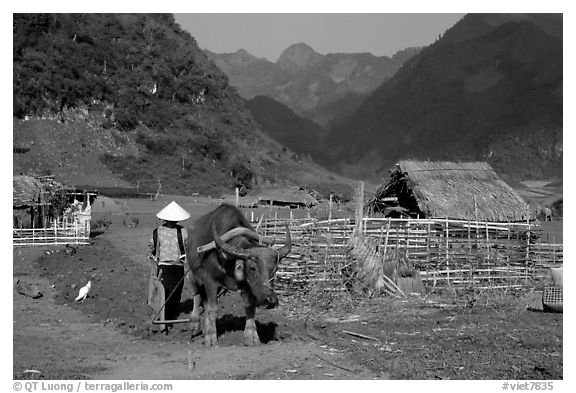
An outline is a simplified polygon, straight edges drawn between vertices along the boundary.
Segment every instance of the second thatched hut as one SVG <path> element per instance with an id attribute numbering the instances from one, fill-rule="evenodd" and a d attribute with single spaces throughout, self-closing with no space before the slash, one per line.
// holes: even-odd
<path id="1" fill-rule="evenodd" d="M 413 161 L 399 161 L 392 170 L 388 181 L 377 189 L 375 195 L 368 203 L 369 213 L 380 213 L 386 216 L 432 218 L 443 218 L 500 222 L 524 222 L 530 217 L 527 205 L 520 195 L 501 179 L 487 162 L 447 162 Z"/>

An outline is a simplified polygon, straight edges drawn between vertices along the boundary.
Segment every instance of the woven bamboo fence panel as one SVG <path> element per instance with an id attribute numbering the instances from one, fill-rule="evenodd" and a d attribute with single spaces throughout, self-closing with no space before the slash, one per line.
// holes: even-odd
<path id="1" fill-rule="evenodd" d="M 538 225 L 522 223 L 503 223 L 467 221 L 442 219 L 406 219 L 364 218 L 362 232 L 364 237 L 376 240 L 376 253 L 383 259 L 391 252 L 403 252 L 406 258 L 420 274 L 421 279 L 428 286 L 443 287 L 447 286 L 502 287 L 518 287 L 535 285 L 547 278 L 550 267 L 561 266 L 563 261 L 563 245 L 540 243 L 541 230 Z M 355 225 L 352 219 L 321 221 L 308 219 L 296 220 L 271 220 L 262 220 L 258 229 L 264 235 L 273 236 L 281 243 L 284 238 L 284 222 L 288 223 L 292 236 L 293 249 L 289 256 L 281 262 L 276 275 L 276 287 L 281 294 L 304 290 L 311 285 L 321 285 L 328 291 L 345 291 L 345 279 L 341 272 L 352 264 L 350 256 L 350 241 Z"/>
<path id="2" fill-rule="evenodd" d="M 77 221 L 71 221 L 59 220 L 51 223 L 51 226 L 40 228 L 13 228 L 13 247 L 54 245 L 78 244 L 89 244 L 90 228 L 90 221 L 85 221 L 81 224 Z"/>

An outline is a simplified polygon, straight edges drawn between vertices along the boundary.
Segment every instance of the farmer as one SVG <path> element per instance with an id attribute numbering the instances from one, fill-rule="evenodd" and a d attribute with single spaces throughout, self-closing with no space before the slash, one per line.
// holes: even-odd
<path id="1" fill-rule="evenodd" d="M 162 225 L 154 229 L 149 244 L 149 252 L 157 264 L 157 275 L 164 288 L 166 302 L 165 307 L 165 320 L 176 320 L 179 314 L 179 307 L 184 281 L 184 266 L 185 252 L 187 241 L 187 230 L 177 223 L 189 218 L 190 214 L 174 201 L 173 201 L 156 214 L 158 218 L 164 221 Z M 170 324 L 166 324 L 167 329 L 173 326 Z"/>

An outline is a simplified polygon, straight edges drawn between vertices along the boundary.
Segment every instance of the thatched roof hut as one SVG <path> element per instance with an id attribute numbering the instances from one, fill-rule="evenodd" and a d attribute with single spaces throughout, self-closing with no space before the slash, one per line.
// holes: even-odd
<path id="1" fill-rule="evenodd" d="M 20 175 L 22 176 L 13 176 L 13 207 L 27 206 L 39 203 L 44 203 L 44 189 L 43 184 L 38 180 L 33 177 Z"/>
<path id="2" fill-rule="evenodd" d="M 418 161 L 400 161 L 391 171 L 389 180 L 378 188 L 374 196 L 368 203 L 368 207 L 371 211 L 391 215 L 404 212 L 413 217 L 418 216 L 422 218 L 444 218 L 501 222 L 525 221 L 527 217 L 527 205 L 520 195 L 502 180 L 487 162 L 467 162 L 463 163 Z"/>

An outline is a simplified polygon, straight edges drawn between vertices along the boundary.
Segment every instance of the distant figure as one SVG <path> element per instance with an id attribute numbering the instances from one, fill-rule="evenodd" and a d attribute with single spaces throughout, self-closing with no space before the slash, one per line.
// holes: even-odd
<path id="1" fill-rule="evenodd" d="M 188 235 L 186 229 L 177 223 L 189 218 L 190 214 L 176 203 L 173 201 L 159 212 L 155 215 L 160 219 L 165 221 L 162 225 L 154 229 L 149 244 L 149 253 L 157 263 L 156 275 L 164 288 L 166 302 L 164 311 L 165 313 L 165 320 L 176 320 L 179 314 L 179 306 L 184 283 L 184 263 L 187 240 Z M 166 324 L 166 331 L 172 327 L 171 324 Z"/>
<path id="2" fill-rule="evenodd" d="M 131 219 L 130 228 L 136 228 L 139 224 L 139 218 L 137 217 L 132 217 Z"/>
<path id="3" fill-rule="evenodd" d="M 539 210 L 540 217 L 541 216 L 543 216 L 545 221 L 552 221 L 552 210 L 548 207 L 542 207 L 539 205 L 538 204 Z"/>

